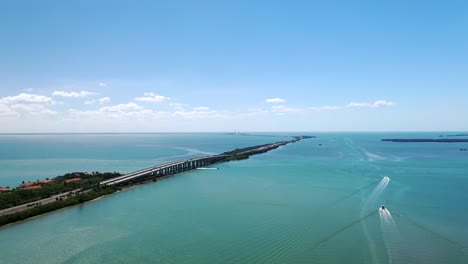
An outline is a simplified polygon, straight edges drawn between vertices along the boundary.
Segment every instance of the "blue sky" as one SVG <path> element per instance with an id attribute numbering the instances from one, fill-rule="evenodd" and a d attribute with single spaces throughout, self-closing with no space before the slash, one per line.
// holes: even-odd
<path id="1" fill-rule="evenodd" d="M 140 132 L 213 131 L 468 131 L 468 2 L 462 1 L 175 1 L 0 1 L 0 132 Z"/>

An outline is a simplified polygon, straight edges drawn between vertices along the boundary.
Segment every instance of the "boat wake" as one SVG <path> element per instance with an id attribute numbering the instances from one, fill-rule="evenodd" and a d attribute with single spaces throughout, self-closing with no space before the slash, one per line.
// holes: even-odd
<path id="1" fill-rule="evenodd" d="M 356 151 L 356 153 L 361 153 L 358 155 L 365 156 L 367 159 L 367 161 L 371 162 L 383 160 L 386 160 L 387 158 L 377 154 L 373 153 L 362 147 L 358 145 L 351 140 L 347 139 L 349 140 L 346 141 L 350 147 Z M 363 160 L 362 157 L 361 160 Z"/>
<path id="2" fill-rule="evenodd" d="M 399 260 L 399 247 L 401 246 L 398 241 L 401 241 L 400 237 L 400 233 L 390 212 L 387 208 L 380 208 L 379 211 L 381 227 L 382 234 L 385 245 L 387 251 L 387 255 L 390 263 L 394 263 Z"/>
<path id="3" fill-rule="evenodd" d="M 386 160 L 386 158 L 374 153 L 369 152 L 364 149 L 363 150 L 364 153 L 367 157 L 369 159 L 367 160 L 372 162 L 373 161 L 382 160 Z"/>
<path id="4" fill-rule="evenodd" d="M 362 217 L 375 209 L 378 205 L 378 199 L 379 197 L 389 184 L 390 180 L 389 176 L 384 176 L 382 179 L 372 191 L 370 195 L 362 202 L 361 207 L 361 211 L 360 216 Z M 376 243 L 370 235 L 366 222 L 361 222 L 364 234 L 368 241 L 369 249 L 373 263 L 379 263 L 379 260 L 377 256 L 375 247 Z M 381 210 L 383 209 L 378 209 Z"/>

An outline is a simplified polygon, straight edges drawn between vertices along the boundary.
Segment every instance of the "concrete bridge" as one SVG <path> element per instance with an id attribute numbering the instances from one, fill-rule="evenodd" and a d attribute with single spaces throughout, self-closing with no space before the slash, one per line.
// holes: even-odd
<path id="1" fill-rule="evenodd" d="M 217 155 L 208 156 L 177 161 L 155 166 L 137 171 L 118 177 L 100 182 L 100 186 L 124 184 L 127 183 L 160 178 L 169 175 L 198 168 L 216 163 L 232 160 L 247 158 L 252 155 L 263 153 L 287 144 L 296 142 L 303 139 L 312 138 L 311 136 L 303 136 L 299 137 L 294 137 L 293 139 L 286 141 L 282 141 L 274 143 L 238 149 Z"/>
<path id="2" fill-rule="evenodd" d="M 209 165 L 223 161 L 229 155 L 220 155 L 208 156 L 184 160 L 177 161 L 155 166 L 137 171 L 118 177 L 104 181 L 100 182 L 100 186 L 107 185 L 114 185 L 131 181 L 138 181 L 142 180 L 146 178 L 157 178 L 185 171 L 190 170 Z"/>

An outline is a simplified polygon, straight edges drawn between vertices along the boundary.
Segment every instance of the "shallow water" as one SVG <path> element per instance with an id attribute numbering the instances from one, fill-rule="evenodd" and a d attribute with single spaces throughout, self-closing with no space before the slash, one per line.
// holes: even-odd
<path id="1" fill-rule="evenodd" d="M 318 139 L 304 140 L 246 160 L 214 165 L 219 170 L 194 170 L 154 183 L 135 188 L 79 206 L 62 210 L 0 229 L 0 263 L 467 263 L 468 213 L 460 208 L 466 200 L 468 181 L 468 154 L 459 151 L 460 144 L 408 143 L 380 142 L 381 137 L 434 137 L 439 134 L 336 133 L 332 134 L 316 134 Z M 218 153 L 240 147 L 283 140 L 275 137 L 208 134 L 140 134 L 0 136 L 0 185 L 15 185 L 24 180 L 55 176 L 68 171 L 130 171 L 184 157 Z M 384 203 L 390 214 L 383 214 L 378 209 Z"/>

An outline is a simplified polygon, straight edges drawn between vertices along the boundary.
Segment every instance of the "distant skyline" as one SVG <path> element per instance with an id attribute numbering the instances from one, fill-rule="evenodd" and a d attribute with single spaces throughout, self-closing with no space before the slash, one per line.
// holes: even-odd
<path id="1" fill-rule="evenodd" d="M 463 1 L 168 1 L 36 1 L 0 1 L 0 133 L 95 132 L 179 132 L 358 131 L 468 131 L 468 2 Z"/>

